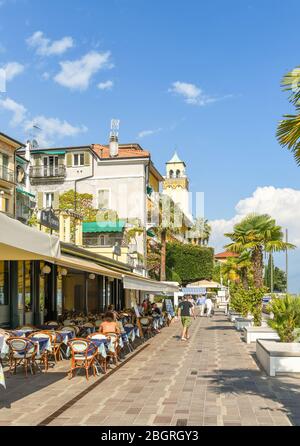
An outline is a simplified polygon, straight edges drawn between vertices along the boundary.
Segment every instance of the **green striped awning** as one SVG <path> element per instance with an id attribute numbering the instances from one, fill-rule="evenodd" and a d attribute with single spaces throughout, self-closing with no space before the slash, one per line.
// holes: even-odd
<path id="1" fill-rule="evenodd" d="M 35 195 L 23 190 L 24 189 L 18 188 L 16 188 L 16 191 L 23 194 L 28 196 L 32 198 L 35 198 Z"/>
<path id="2" fill-rule="evenodd" d="M 115 232 L 115 233 L 123 231 L 125 226 L 125 221 L 123 220 L 116 220 L 118 221 L 114 221 L 92 222 L 84 222 L 83 225 L 83 233 L 96 233 L 111 232 Z"/>
<path id="3" fill-rule="evenodd" d="M 48 151 L 42 150 L 35 150 L 31 152 L 33 153 L 31 154 L 38 154 L 55 155 L 63 155 L 67 152 L 64 150 L 46 150 Z"/>

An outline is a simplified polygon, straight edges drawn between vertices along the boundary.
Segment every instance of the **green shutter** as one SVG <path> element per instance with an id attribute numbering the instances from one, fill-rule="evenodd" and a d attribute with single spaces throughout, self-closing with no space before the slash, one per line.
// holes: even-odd
<path id="1" fill-rule="evenodd" d="M 89 166 L 90 164 L 90 153 L 88 152 L 84 152 L 84 164 L 85 166 Z"/>
<path id="2" fill-rule="evenodd" d="M 67 167 L 72 167 L 73 163 L 72 157 L 73 159 L 73 154 L 71 153 L 67 153 L 66 158 Z"/>
<path id="3" fill-rule="evenodd" d="M 38 209 L 42 209 L 43 207 L 43 192 L 38 192 L 37 201 L 37 205 Z"/>
<path id="4" fill-rule="evenodd" d="M 54 192 L 54 198 L 52 206 L 54 210 L 60 209 L 59 208 L 59 192 Z"/>

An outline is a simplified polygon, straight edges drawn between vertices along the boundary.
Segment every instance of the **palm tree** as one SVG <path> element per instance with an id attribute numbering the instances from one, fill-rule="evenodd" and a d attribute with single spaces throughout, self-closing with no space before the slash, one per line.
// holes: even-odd
<path id="1" fill-rule="evenodd" d="M 250 252 L 253 271 L 254 286 L 257 288 L 263 287 L 263 252 L 269 252 L 282 251 L 295 248 L 295 245 L 283 241 L 283 233 L 281 227 L 276 224 L 275 220 L 266 214 L 259 215 L 255 214 L 250 214 L 244 218 L 241 222 L 235 225 L 232 233 L 224 234 L 233 241 L 224 247 L 229 251 L 239 253 L 246 251 Z"/>
<path id="2" fill-rule="evenodd" d="M 282 85 L 284 91 L 289 91 L 291 92 L 289 100 L 295 107 L 297 113 L 292 115 L 284 115 L 284 119 L 279 122 L 276 135 L 280 144 L 284 147 L 286 147 L 293 153 L 296 163 L 300 166 L 300 67 L 297 67 L 283 77 L 281 85 Z"/>
<path id="3" fill-rule="evenodd" d="M 249 276 L 252 264 L 251 263 L 251 255 L 249 251 L 243 251 L 239 256 L 238 258 L 235 258 L 232 260 L 236 263 L 238 270 L 239 275 L 244 289 L 248 289 L 249 287 Z"/>

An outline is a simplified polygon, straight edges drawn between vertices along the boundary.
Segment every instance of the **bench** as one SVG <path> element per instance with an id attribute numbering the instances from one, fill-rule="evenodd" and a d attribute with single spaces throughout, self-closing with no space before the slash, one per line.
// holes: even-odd
<path id="1" fill-rule="evenodd" d="M 279 337 L 276 331 L 271 328 L 267 326 L 258 326 L 260 327 L 252 326 L 245 326 L 243 332 L 244 330 L 244 337 L 245 339 L 247 344 L 254 342 L 258 339 L 270 339 L 279 340 Z"/>
<path id="2" fill-rule="evenodd" d="M 256 340 L 256 355 L 258 360 L 266 372 L 270 376 L 274 376 L 278 373 L 300 373 L 300 343 L 286 343 L 280 342 L 273 340 Z"/>

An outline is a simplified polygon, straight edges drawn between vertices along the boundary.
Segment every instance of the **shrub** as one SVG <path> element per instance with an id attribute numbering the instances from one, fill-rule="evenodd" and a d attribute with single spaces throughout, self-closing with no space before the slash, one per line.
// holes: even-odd
<path id="1" fill-rule="evenodd" d="M 230 308 L 231 308 L 239 313 L 245 318 L 249 312 L 254 318 L 254 326 L 261 326 L 262 308 L 262 298 L 266 291 L 265 287 L 259 288 L 251 287 L 247 290 L 240 286 L 234 286 L 231 290 Z"/>
<path id="2" fill-rule="evenodd" d="M 166 262 L 167 280 L 175 280 L 184 285 L 191 282 L 203 279 L 211 279 L 212 277 L 214 258 L 214 248 L 202 247 L 190 244 L 183 244 L 175 242 L 175 243 L 167 243 L 167 253 Z"/>
<path id="3" fill-rule="evenodd" d="M 268 325 L 272 328 L 276 330 L 280 338 L 281 342 L 293 342 L 299 340 L 300 324 L 300 297 L 293 297 L 288 295 L 283 298 L 275 298 L 269 303 L 268 308 L 271 313 L 273 313 L 273 319 L 268 319 Z"/>

